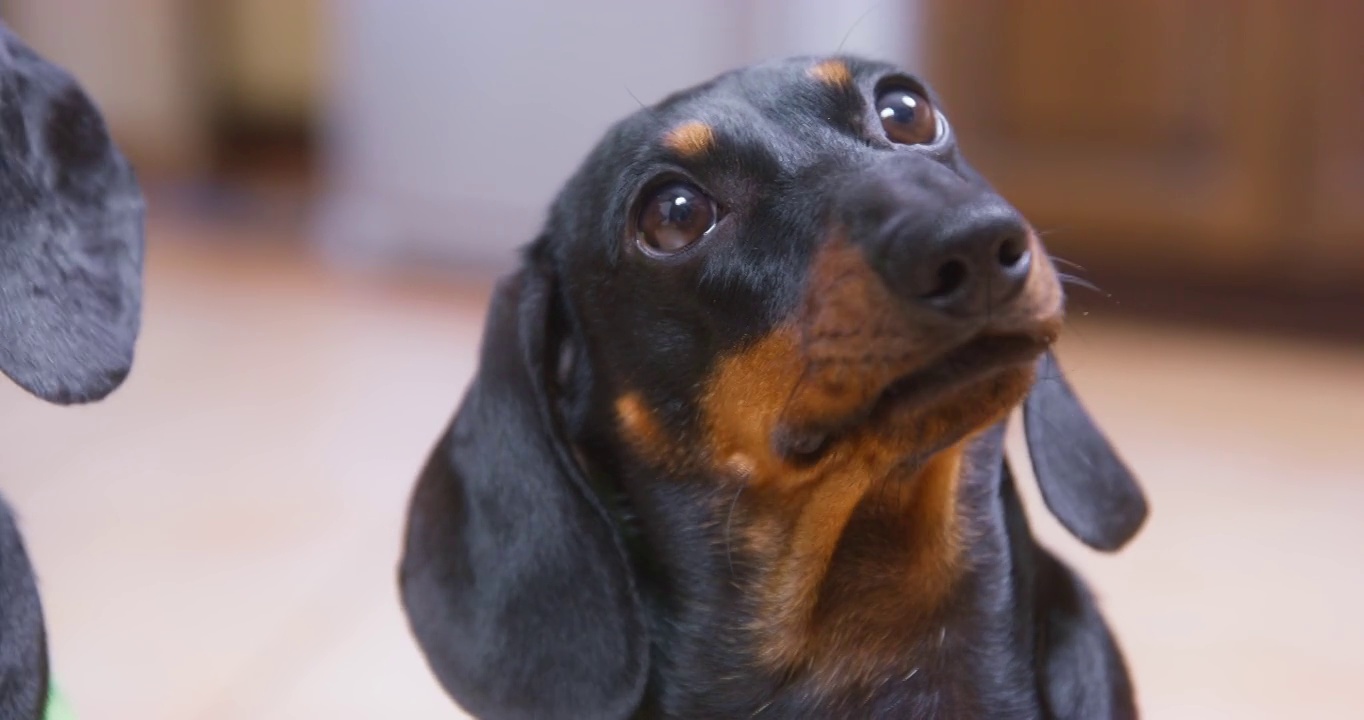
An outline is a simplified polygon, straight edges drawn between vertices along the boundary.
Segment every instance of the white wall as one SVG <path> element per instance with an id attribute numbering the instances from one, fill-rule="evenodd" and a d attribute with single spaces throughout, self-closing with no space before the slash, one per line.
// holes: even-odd
<path id="1" fill-rule="evenodd" d="M 852 33 L 844 49 L 898 59 L 909 58 L 913 46 L 905 0 L 870 3 L 865 0 L 688 0 L 682 4 L 617 0 L 338 0 L 330 4 L 330 135 L 327 154 L 331 190 L 319 216 L 318 238 L 336 256 L 350 260 L 439 260 L 501 270 L 513 262 L 513 249 L 533 237 L 554 192 L 610 123 L 638 108 L 630 92 L 646 103 L 719 72 L 766 56 L 831 52 L 868 7 L 873 8 Z"/>
<path id="2" fill-rule="evenodd" d="M 823 54 L 841 51 L 913 65 L 918 44 L 913 32 L 917 25 L 918 4 L 916 0 L 749 0 L 738 4 L 751 6 L 754 16 L 750 38 L 752 55 L 756 58 L 778 57 L 801 54 Z"/>

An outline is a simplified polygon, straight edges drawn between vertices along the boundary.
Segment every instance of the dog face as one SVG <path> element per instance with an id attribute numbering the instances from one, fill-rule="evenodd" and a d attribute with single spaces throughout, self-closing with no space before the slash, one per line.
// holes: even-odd
<path id="1" fill-rule="evenodd" d="M 598 371 L 599 404 L 616 416 L 594 426 L 615 428 L 638 456 L 670 470 L 709 471 L 754 483 L 802 486 L 856 461 L 873 473 L 926 458 L 996 420 L 1023 397 L 1032 379 L 1032 360 L 1053 341 L 1063 312 L 1057 277 L 1032 228 L 963 160 L 946 115 L 924 82 L 889 65 L 838 58 L 788 61 L 731 73 L 634 115 L 610 131 L 554 207 L 546 243 L 585 341 L 585 360 Z"/>
<path id="2" fill-rule="evenodd" d="M 973 473 L 979 497 L 1003 497 L 1001 420 L 1022 399 L 1030 453 L 1047 505 L 1070 531 L 1095 548 L 1114 550 L 1136 533 L 1147 508 L 1133 479 L 1065 382 L 1049 352 L 1064 310 L 1057 276 L 1035 232 L 962 158 L 945 112 L 925 83 L 890 66 L 851 58 L 802 58 L 738 70 L 640 111 L 613 127 L 558 196 L 520 271 L 499 285 L 489 312 L 478 375 L 423 472 L 412 499 L 400 585 L 411 625 L 438 679 L 470 712 L 488 718 L 630 717 L 651 701 L 678 716 L 747 716 L 788 691 L 785 716 L 802 716 L 817 699 L 858 697 L 913 673 L 904 647 L 943 627 L 968 566 L 973 521 L 1005 525 L 1000 513 L 964 497 L 962 478 Z M 1067 645 L 1102 634 L 1091 613 L 1046 651 L 1064 688 L 1091 659 Z M 1089 684 L 1117 688 L 1120 671 Z"/>

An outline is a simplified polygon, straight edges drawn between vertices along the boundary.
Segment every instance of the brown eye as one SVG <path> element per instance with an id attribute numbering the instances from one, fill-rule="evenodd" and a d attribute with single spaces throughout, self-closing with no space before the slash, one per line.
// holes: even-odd
<path id="1" fill-rule="evenodd" d="M 650 249 L 665 253 L 672 253 L 682 250 L 702 237 L 715 225 L 718 213 L 715 203 L 698 188 L 688 183 L 677 182 L 663 186 L 647 197 L 640 210 L 638 222 L 639 242 Z"/>
<path id="2" fill-rule="evenodd" d="M 925 98 L 915 92 L 898 88 L 891 88 L 884 91 L 877 97 L 876 109 L 887 137 L 894 142 L 908 145 L 929 143 L 937 137 L 937 122 L 934 110 Z"/>

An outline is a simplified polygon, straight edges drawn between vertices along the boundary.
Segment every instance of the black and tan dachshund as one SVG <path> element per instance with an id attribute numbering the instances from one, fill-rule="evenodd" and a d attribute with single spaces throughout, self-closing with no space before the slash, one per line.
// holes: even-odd
<path id="1" fill-rule="evenodd" d="M 1006 417 L 1021 402 L 1030 454 L 1047 506 L 1073 534 L 1095 549 L 1114 551 L 1134 536 L 1147 514 L 1142 492 L 1062 377 L 1049 349 L 1062 323 L 1063 297 L 1057 274 L 1035 231 L 964 161 L 946 116 L 924 81 L 888 65 L 843 57 L 789 60 L 731 72 L 634 114 L 611 129 L 555 200 L 542 235 L 527 248 L 522 269 L 498 287 L 489 313 L 479 373 L 420 478 L 410 509 L 400 588 L 412 629 L 442 686 L 470 713 L 485 719 L 774 718 L 1116 719 L 1136 717 L 1132 690 L 1121 654 L 1085 585 L 1031 536 L 1002 446 Z"/>
<path id="2" fill-rule="evenodd" d="M 69 75 L 37 55 L 0 24 L 0 371 L 33 395 L 60 405 L 100 400 L 121 384 L 129 371 L 140 320 L 143 243 L 143 199 L 130 166 L 113 145 L 98 111 Z M 0 499 L 0 720 L 35 720 L 44 716 L 49 687 L 46 635 L 35 576 L 10 507 Z"/>

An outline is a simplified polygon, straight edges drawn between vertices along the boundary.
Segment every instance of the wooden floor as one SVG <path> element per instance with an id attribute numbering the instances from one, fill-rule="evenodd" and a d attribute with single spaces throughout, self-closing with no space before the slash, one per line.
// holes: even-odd
<path id="1" fill-rule="evenodd" d="M 6 384 L 0 390 L 0 426 L 8 443 L 0 464 L 0 485 L 17 509 L 41 578 L 57 677 L 83 720 L 460 718 L 438 690 L 410 640 L 396 602 L 394 576 L 403 506 L 415 472 L 471 375 L 486 283 L 457 288 L 385 284 L 345 278 L 237 233 L 163 221 L 152 225 L 144 336 L 129 383 L 105 404 L 72 410 L 46 406 Z M 1080 565 L 1096 584 L 1131 659 L 1147 718 L 1179 720 L 1364 718 L 1364 473 L 1364 351 L 1216 332 L 1099 321 L 1081 317 L 1061 347 L 1074 382 L 1148 484 L 1154 517 L 1133 547 L 1115 558 L 1090 554 L 1062 535 L 1029 494 L 1038 531 Z"/>

